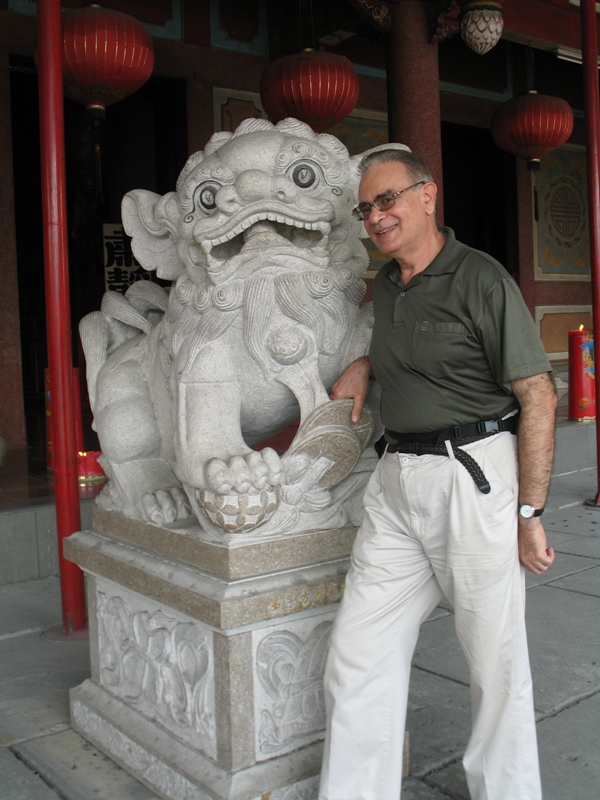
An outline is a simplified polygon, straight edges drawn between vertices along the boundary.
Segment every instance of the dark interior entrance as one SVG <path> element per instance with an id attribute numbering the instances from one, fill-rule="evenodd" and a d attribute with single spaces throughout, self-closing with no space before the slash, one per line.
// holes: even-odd
<path id="1" fill-rule="evenodd" d="M 498 260 L 518 282 L 517 200 L 515 158 L 496 146 L 488 129 L 472 127 L 442 122 L 442 144 L 445 224 L 454 229 L 458 239 L 468 245 L 488 253 Z"/>
<path id="2" fill-rule="evenodd" d="M 65 99 L 65 125 L 69 258 L 74 365 L 84 370 L 83 357 L 79 347 L 78 322 L 86 313 L 99 308 L 104 289 L 104 247 L 102 227 L 104 223 L 120 223 L 120 203 L 123 195 L 132 188 L 143 188 L 163 194 L 174 189 L 177 178 L 187 158 L 186 109 L 185 81 L 152 77 L 140 90 L 130 97 L 106 109 L 106 122 L 94 127 L 83 106 Z M 28 447 L 46 447 L 44 379 L 47 355 L 41 198 L 38 91 L 37 71 L 31 59 L 15 58 L 11 64 L 11 104 L 14 160 L 15 209 L 24 395 Z M 83 389 L 85 447 L 94 449 L 94 435 L 86 421 L 85 406 L 88 393 Z"/>

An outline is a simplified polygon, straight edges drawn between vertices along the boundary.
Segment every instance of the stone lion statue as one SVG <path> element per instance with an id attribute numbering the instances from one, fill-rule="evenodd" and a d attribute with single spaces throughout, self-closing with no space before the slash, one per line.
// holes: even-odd
<path id="1" fill-rule="evenodd" d="M 356 426 L 350 422 L 351 401 L 329 401 L 328 391 L 348 363 L 367 352 L 372 322 L 370 304 L 360 307 L 368 258 L 360 240 L 363 226 L 351 217 L 358 183 L 357 164 L 340 141 L 291 118 L 274 125 L 264 120 L 247 119 L 233 132 L 215 133 L 203 151 L 190 156 L 178 180 L 176 190 L 161 197 L 145 189 L 128 192 L 122 203 L 123 223 L 139 263 L 174 283 L 168 291 L 148 281 L 137 282 L 123 295 L 106 293 L 100 309 L 81 320 L 80 330 L 87 363 L 88 388 L 108 480 L 98 500 L 104 507 L 160 525 L 178 523 L 195 514 L 203 529 L 214 534 L 288 532 L 356 522 L 365 480 L 374 463 L 356 466 L 373 434 L 373 420 L 367 407 Z M 299 419 L 300 428 L 287 453 L 280 457 L 273 448 L 251 449 Z"/>

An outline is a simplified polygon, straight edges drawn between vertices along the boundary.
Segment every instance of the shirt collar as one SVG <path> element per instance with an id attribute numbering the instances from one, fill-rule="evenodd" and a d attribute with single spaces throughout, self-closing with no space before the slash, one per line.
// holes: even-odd
<path id="1" fill-rule="evenodd" d="M 411 284 L 419 282 L 423 276 L 429 276 L 453 273 L 457 270 L 459 263 L 458 255 L 462 246 L 456 239 L 453 229 L 446 227 L 440 227 L 440 231 L 445 235 L 446 239 L 445 243 L 440 252 L 427 268 L 417 275 L 411 280 Z M 396 260 L 392 260 L 381 269 L 387 270 L 387 276 L 395 285 L 402 285 L 401 273 Z"/>

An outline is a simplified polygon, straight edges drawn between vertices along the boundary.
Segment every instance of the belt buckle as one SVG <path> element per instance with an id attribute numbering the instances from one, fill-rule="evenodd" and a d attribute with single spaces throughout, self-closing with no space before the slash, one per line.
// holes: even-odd
<path id="1" fill-rule="evenodd" d="M 487 421 L 481 421 L 477 423 L 478 429 L 481 434 L 488 433 L 496 433 L 501 432 L 501 420 L 489 420 Z"/>

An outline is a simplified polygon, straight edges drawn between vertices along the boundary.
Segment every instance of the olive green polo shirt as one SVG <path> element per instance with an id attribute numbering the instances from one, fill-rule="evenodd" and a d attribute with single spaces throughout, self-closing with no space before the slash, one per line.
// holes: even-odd
<path id="1" fill-rule="evenodd" d="M 441 228 L 447 239 L 442 250 L 430 265 L 404 285 L 395 259 L 382 267 L 375 279 L 373 288 L 375 321 L 369 354 L 374 372 L 382 391 L 381 411 L 384 425 L 388 429 L 407 433 L 433 431 L 457 425 L 501 417 L 519 405 L 511 390 L 511 380 L 551 371 L 551 367 L 533 321 L 517 285 L 505 269 L 491 257 L 458 242 L 450 228 Z"/>

